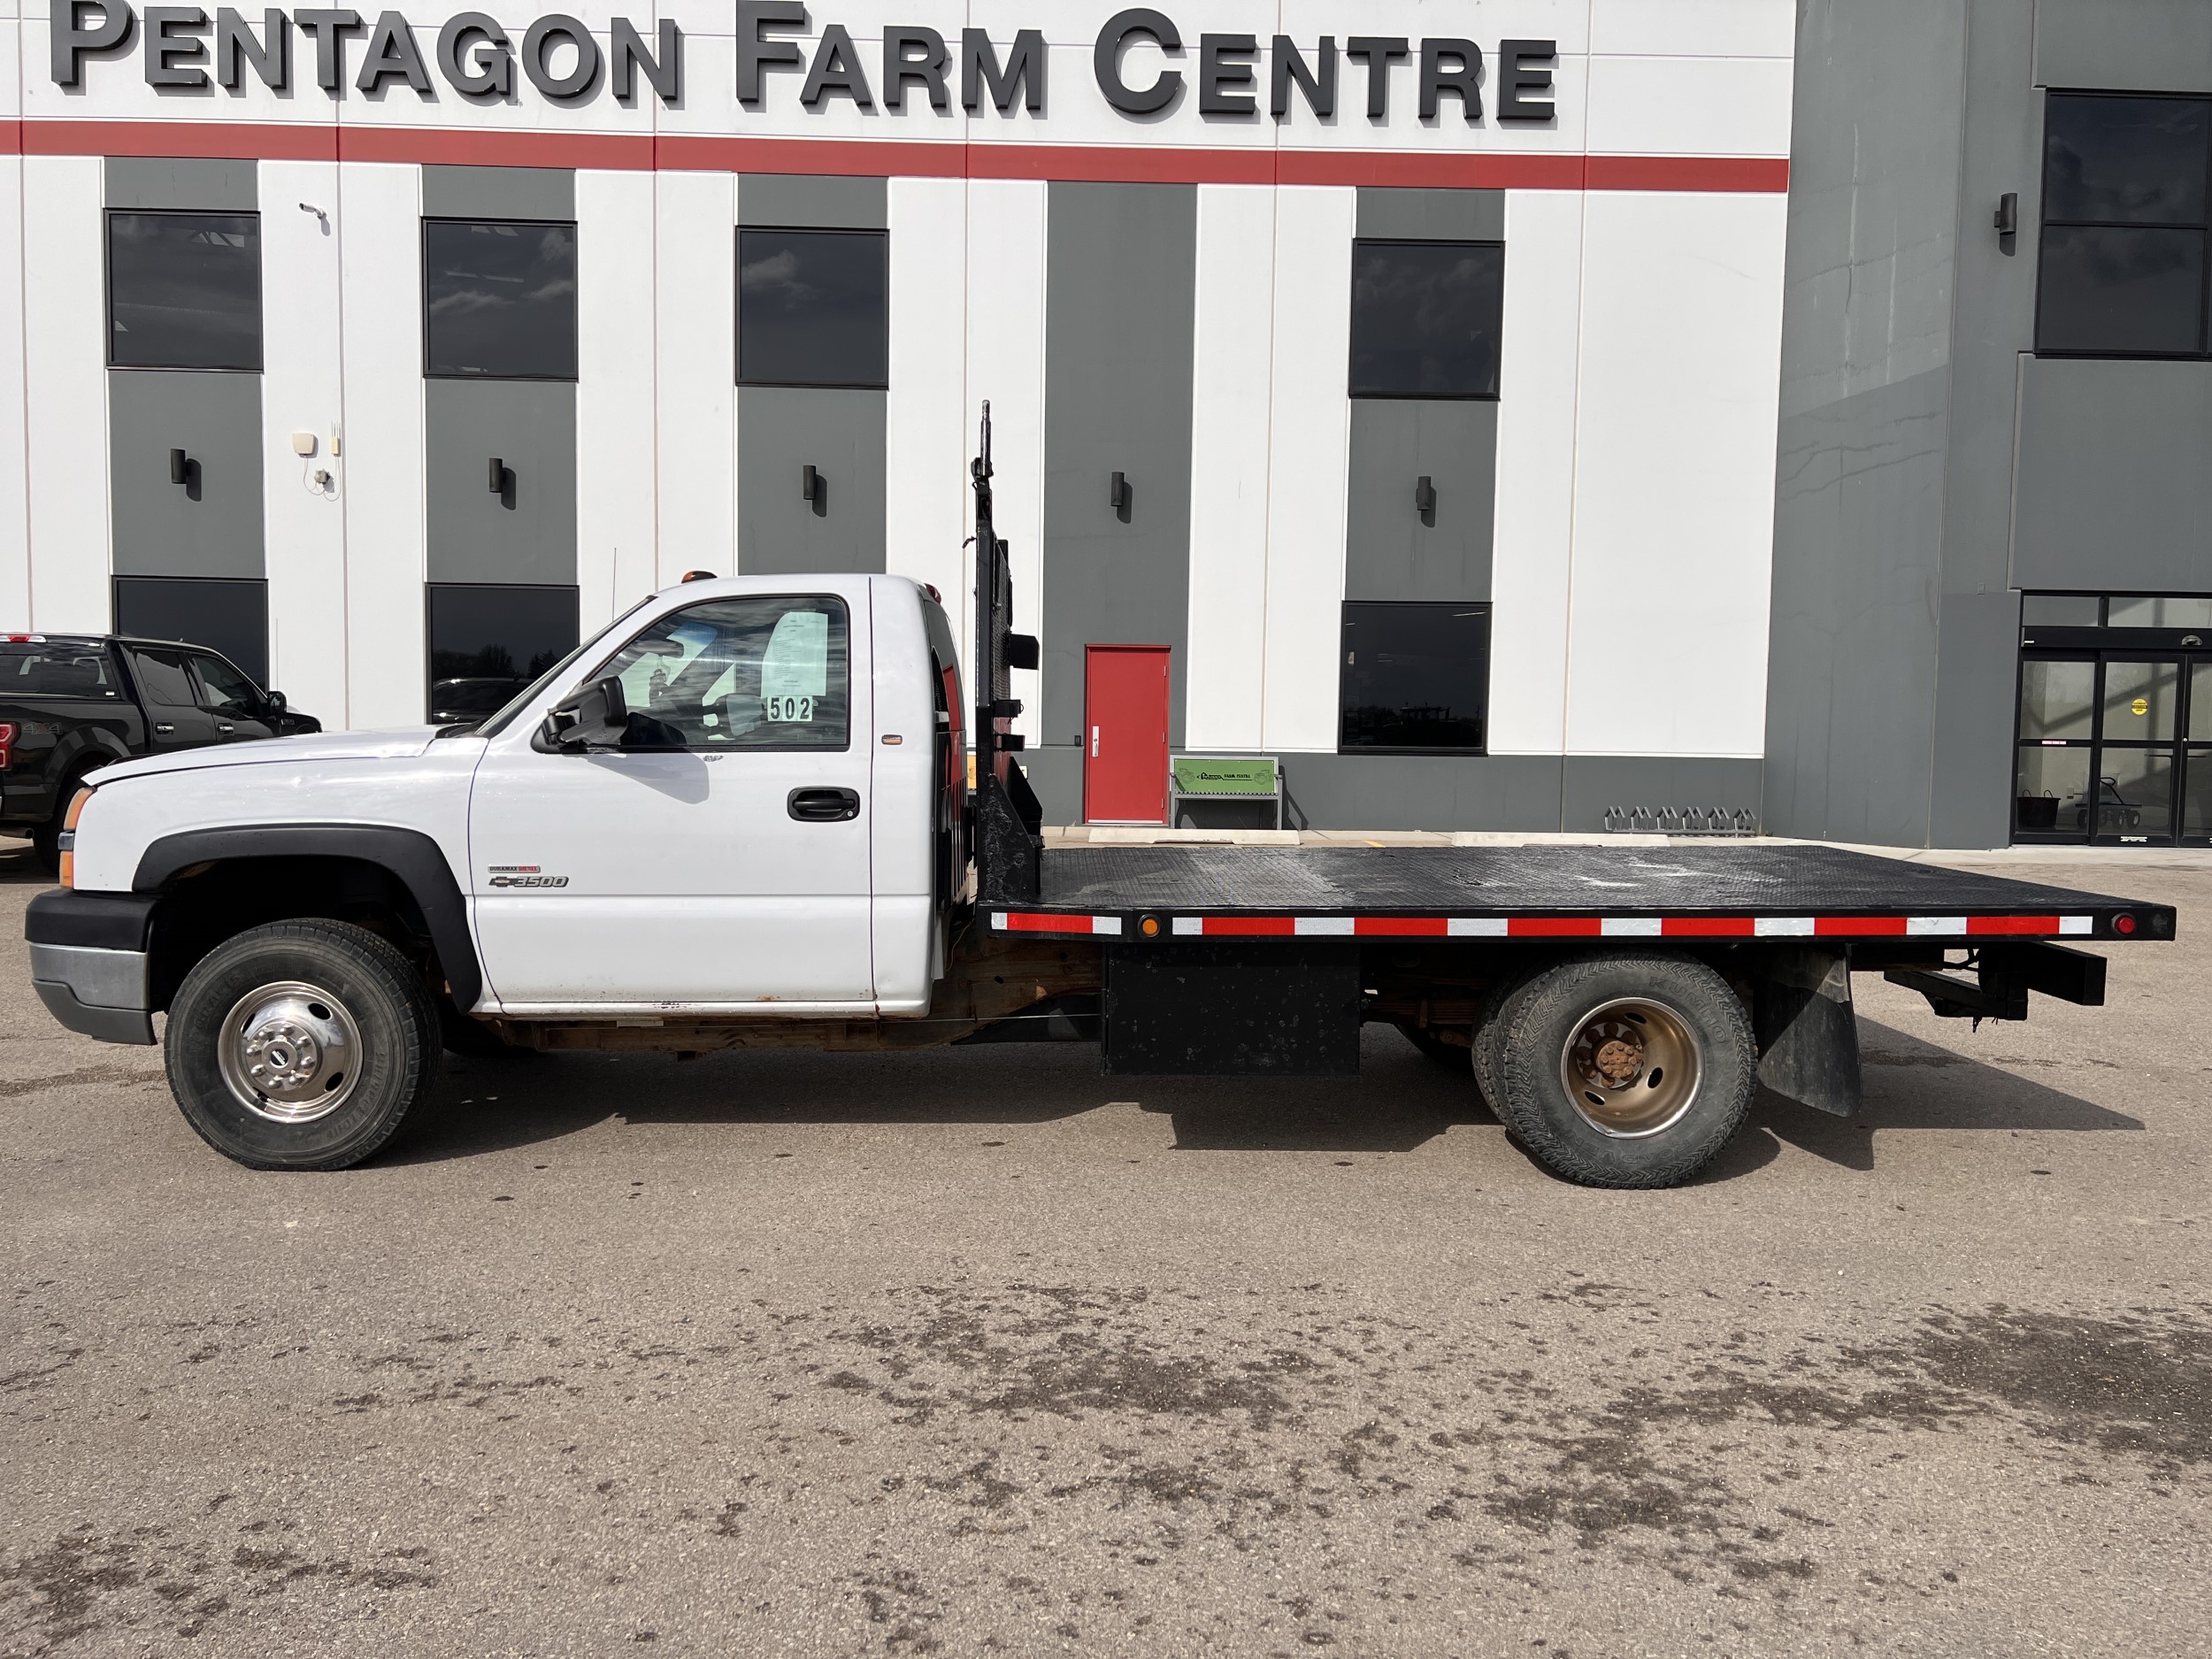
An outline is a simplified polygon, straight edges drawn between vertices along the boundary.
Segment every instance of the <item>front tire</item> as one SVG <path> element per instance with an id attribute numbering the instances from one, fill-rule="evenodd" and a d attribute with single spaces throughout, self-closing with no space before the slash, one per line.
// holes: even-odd
<path id="1" fill-rule="evenodd" d="M 173 1095 L 192 1127 L 215 1149 L 250 1169 L 333 1171 L 360 1163 L 384 1147 L 433 1086 L 441 1044 L 435 1002 L 420 976 L 394 946 L 364 928 L 328 920 L 303 918 L 257 927 L 225 941 L 190 970 L 171 1005 L 165 1038 L 166 1069 Z"/>
<path id="2" fill-rule="evenodd" d="M 1590 1187 L 1655 1189 L 1692 1179 L 1717 1156 L 1740 1128 L 1755 1091 L 1756 1046 L 1742 1002 L 1717 972 L 1693 958 L 1663 952 L 1624 952 L 1569 960 L 1540 974 L 1507 1002 L 1500 1054 L 1498 1110 L 1511 1134 L 1540 1164 L 1565 1179 Z"/>

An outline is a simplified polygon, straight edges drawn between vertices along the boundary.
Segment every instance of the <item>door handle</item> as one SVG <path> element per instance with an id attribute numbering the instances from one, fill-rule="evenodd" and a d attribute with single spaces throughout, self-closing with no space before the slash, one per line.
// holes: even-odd
<path id="1" fill-rule="evenodd" d="M 807 822 L 834 822 L 853 819 L 860 814 L 861 800 L 858 791 L 841 787 L 803 787 L 792 790 L 787 796 L 787 813 L 793 819 Z"/>
<path id="2" fill-rule="evenodd" d="M 218 731 L 223 733 L 231 733 L 234 732 L 235 728 L 234 725 L 228 723 L 218 723 Z"/>
<path id="3" fill-rule="evenodd" d="M 1100 726 L 1093 726 L 1091 729 L 1091 738 L 1090 755 L 1093 759 L 1100 757 Z"/>
<path id="4" fill-rule="evenodd" d="M 154 727 L 155 733 L 163 735 L 173 734 L 175 729 L 173 724 L 165 723 L 157 723 Z"/>

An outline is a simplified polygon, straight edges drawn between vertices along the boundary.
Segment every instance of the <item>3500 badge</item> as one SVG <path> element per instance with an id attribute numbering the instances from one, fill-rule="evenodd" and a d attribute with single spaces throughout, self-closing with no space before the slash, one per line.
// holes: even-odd
<path id="1" fill-rule="evenodd" d="M 491 866 L 488 870 L 488 885 L 494 887 L 544 889 L 566 887 L 569 877 L 541 874 L 538 866 Z"/>

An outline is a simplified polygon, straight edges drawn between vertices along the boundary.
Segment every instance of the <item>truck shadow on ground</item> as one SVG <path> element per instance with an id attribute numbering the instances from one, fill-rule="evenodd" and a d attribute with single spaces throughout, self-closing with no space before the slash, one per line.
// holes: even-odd
<path id="1" fill-rule="evenodd" d="M 2140 1133 L 2143 1121 L 2021 1076 L 2007 1067 L 2055 1067 L 2064 1063 L 2033 1055 L 1998 1054 L 1985 1061 L 1876 1022 L 1861 1014 L 1859 1025 L 1864 1101 L 1852 1119 L 1832 1118 L 1762 1090 L 1750 1113 L 1749 1125 L 1801 1149 L 1849 1169 L 1870 1171 L 1875 1165 L 1874 1139 L 1877 1131 L 1932 1129 L 2017 1132 Z"/>

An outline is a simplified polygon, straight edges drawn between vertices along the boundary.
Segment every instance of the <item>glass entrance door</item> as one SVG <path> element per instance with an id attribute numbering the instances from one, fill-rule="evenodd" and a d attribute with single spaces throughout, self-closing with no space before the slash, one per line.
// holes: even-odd
<path id="1" fill-rule="evenodd" d="M 2212 842 L 2212 652 L 2156 654 L 2121 651 L 2038 652 L 2023 655 L 2016 776 L 2015 834 L 2021 841 L 2167 845 L 2177 841 Z"/>

